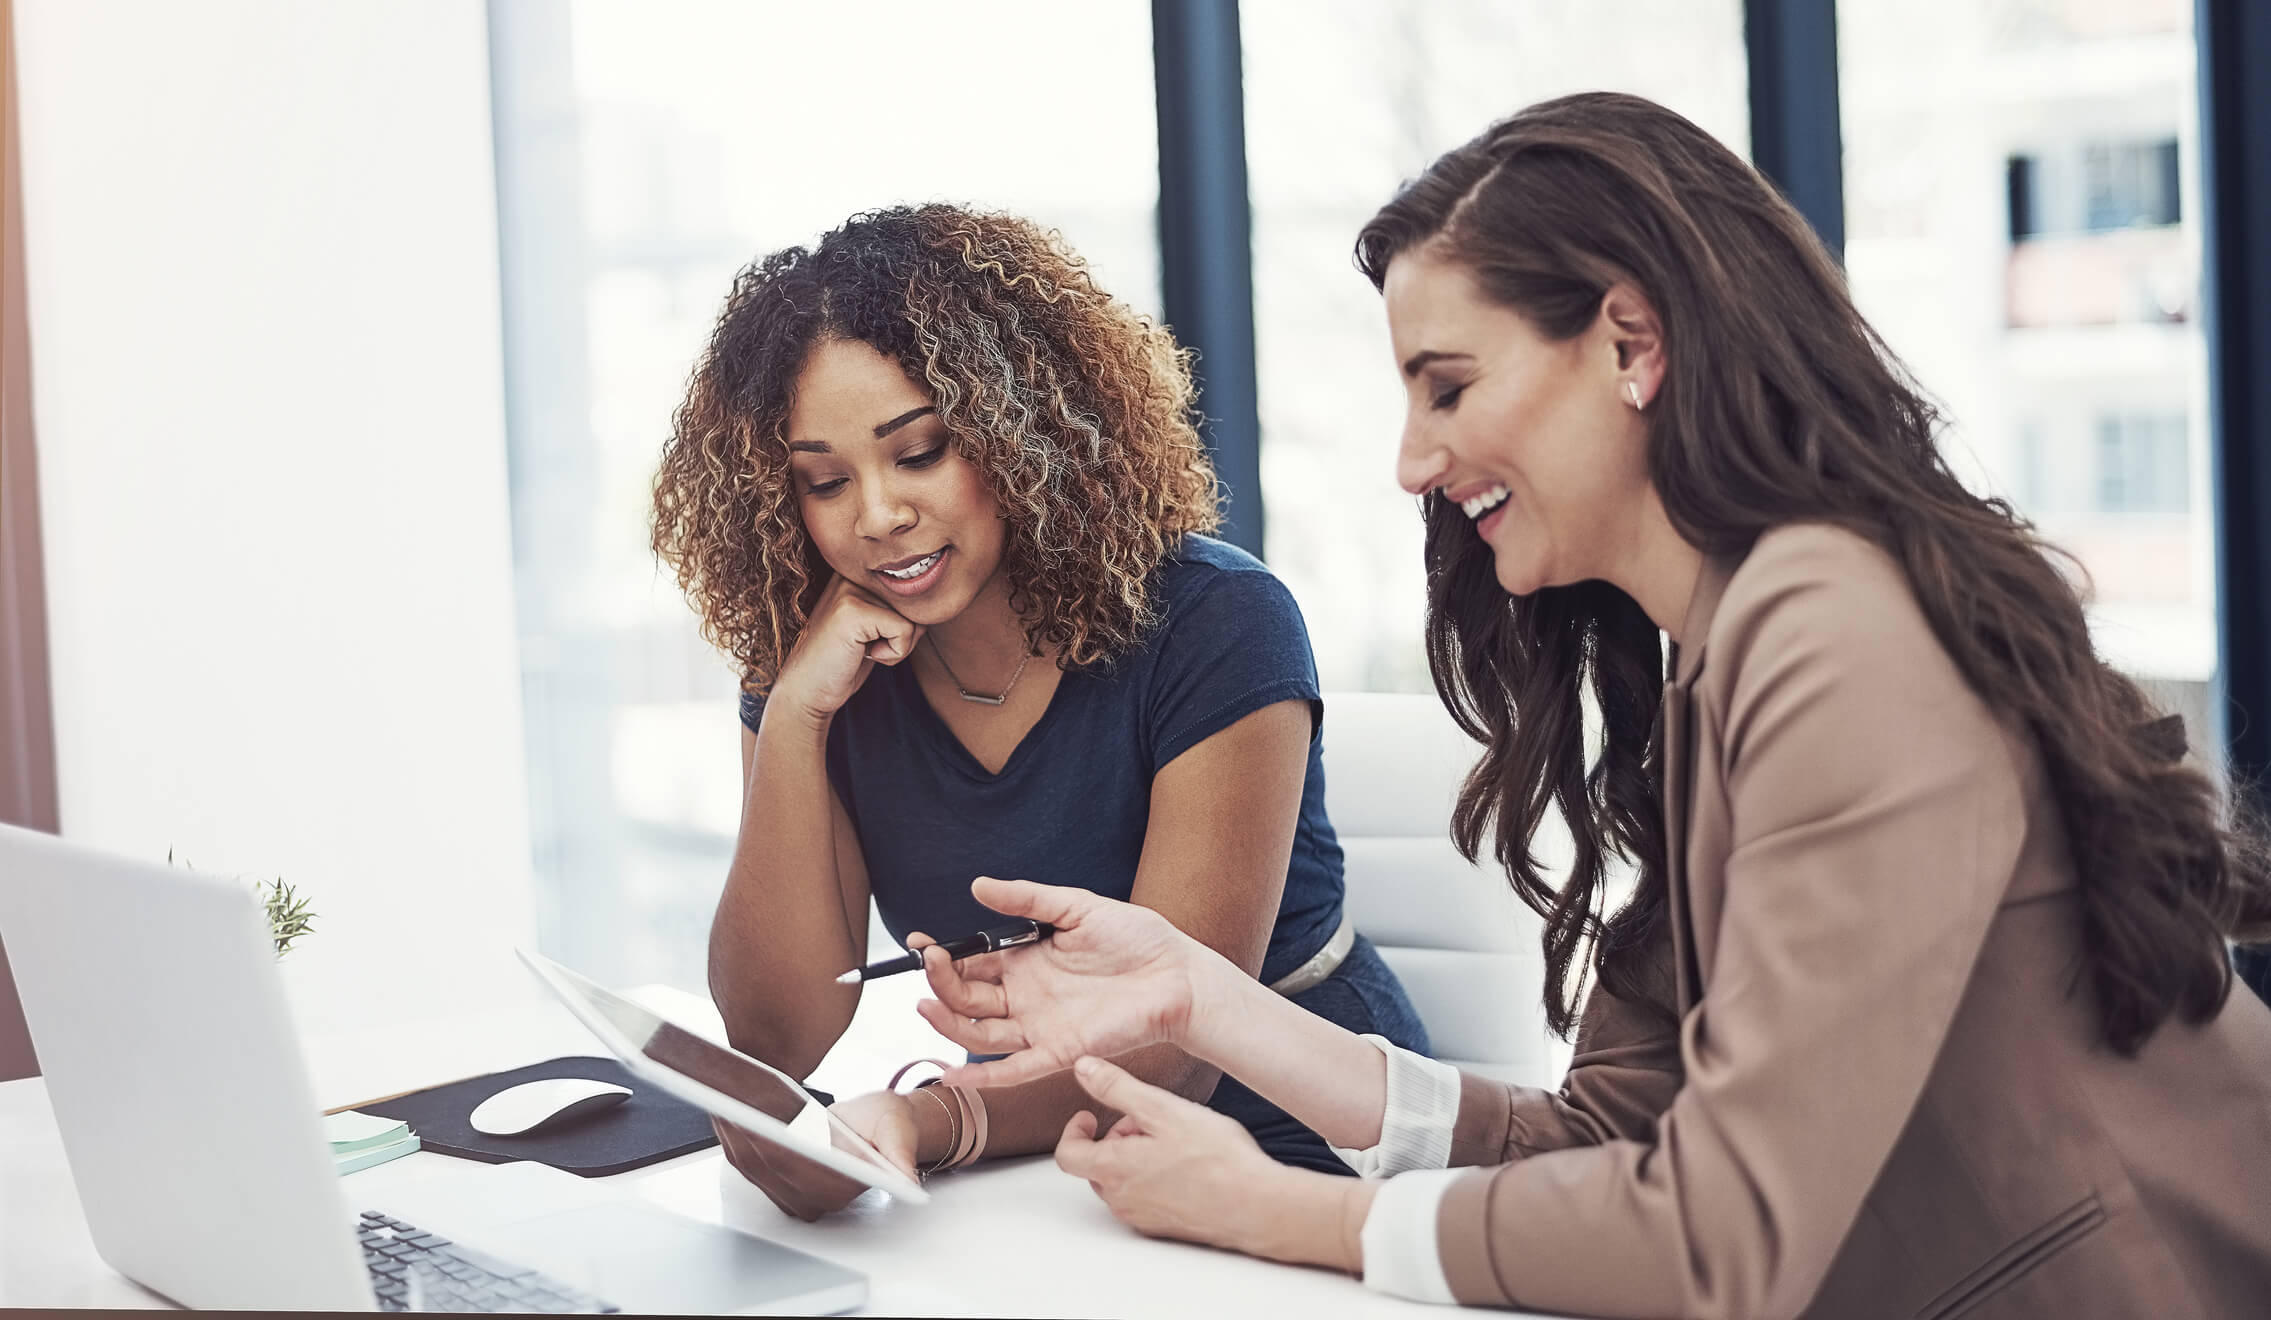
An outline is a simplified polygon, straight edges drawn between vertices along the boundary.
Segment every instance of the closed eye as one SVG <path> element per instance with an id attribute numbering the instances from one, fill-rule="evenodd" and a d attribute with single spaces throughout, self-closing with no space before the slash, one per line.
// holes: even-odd
<path id="1" fill-rule="evenodd" d="M 1434 393 L 1431 399 L 1431 406 L 1437 410 L 1447 410 L 1454 407 L 1466 387 L 1463 385 L 1455 385 Z"/>
<path id="2" fill-rule="evenodd" d="M 899 460 L 899 466 L 906 469 L 922 470 L 935 466 L 945 455 L 947 446 L 943 443 L 929 450 L 910 455 Z M 808 496 L 824 498 L 836 492 L 847 484 L 849 478 L 840 477 L 807 483 L 803 492 Z"/>

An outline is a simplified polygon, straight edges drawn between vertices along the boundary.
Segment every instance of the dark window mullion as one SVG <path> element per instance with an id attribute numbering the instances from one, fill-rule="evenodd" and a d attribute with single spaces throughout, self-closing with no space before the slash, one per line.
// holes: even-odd
<path id="1" fill-rule="evenodd" d="M 2212 479 L 2216 506 L 2219 666 L 2229 768 L 2237 781 L 2260 782 L 2271 776 L 2271 543 L 2262 516 L 2271 512 L 2271 402 L 2260 382 L 2271 381 L 2271 336 L 2264 309 L 2271 306 L 2271 248 L 2261 236 L 2271 232 L 2271 83 L 2242 73 L 2271 67 L 2271 11 L 2250 0 L 2200 0 L 2197 11 L 2203 208 L 2203 318 L 2208 360 Z"/>
<path id="2" fill-rule="evenodd" d="M 1228 496 L 1223 537 L 1258 556 L 1263 555 L 1250 212 L 1247 183 L 1239 13 L 1236 0 L 1152 0 L 1159 151 L 1159 231 L 1164 316 L 1184 347 L 1194 350 L 1205 436 Z"/>
<path id="3" fill-rule="evenodd" d="M 1844 212 L 1838 58 L 1834 0 L 1745 0 L 1745 23 L 1753 163 L 1804 215 L 1836 258 L 1843 260 Z"/>
<path id="4" fill-rule="evenodd" d="M 2234 793 L 2257 793 L 2257 806 L 2271 807 L 2260 795 L 2271 778 L 2271 537 L 2264 522 L 2271 509 L 2271 322 L 2271 176 L 2271 84 L 2260 73 L 2271 66 L 2271 9 L 2253 0 L 2196 0 L 2202 190 L 2203 326 L 2208 362 L 2208 409 L 2217 570 L 2218 667 L 2214 709 Z M 2259 946 L 2234 960 L 2256 992 L 2271 999 L 2271 946 Z"/>

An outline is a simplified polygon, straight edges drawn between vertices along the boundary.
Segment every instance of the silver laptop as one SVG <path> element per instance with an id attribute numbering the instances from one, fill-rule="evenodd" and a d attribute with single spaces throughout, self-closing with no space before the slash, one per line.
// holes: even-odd
<path id="1" fill-rule="evenodd" d="M 806 1254 L 682 1216 L 536 1166 L 468 1167 L 466 1176 L 395 1189 L 416 1194 L 416 1208 L 356 1205 L 334 1167 L 276 969 L 263 909 L 247 883 L 107 855 L 45 835 L 0 825 L 0 926 L 89 1231 L 103 1259 L 125 1276 L 175 1302 L 197 1308 L 325 1310 L 426 1309 L 837 1313 L 865 1302 L 866 1277 Z"/>

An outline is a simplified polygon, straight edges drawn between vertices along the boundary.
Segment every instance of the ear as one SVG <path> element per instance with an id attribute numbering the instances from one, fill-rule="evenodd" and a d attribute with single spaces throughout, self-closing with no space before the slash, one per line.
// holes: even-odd
<path id="1" fill-rule="evenodd" d="M 1607 339 L 1614 355 L 1615 381 L 1613 386 L 1620 401 L 1630 402 L 1635 386 L 1641 407 L 1653 402 L 1662 384 L 1665 368 L 1661 322 L 1654 306 L 1636 286 L 1621 281 L 1608 289 L 1601 304 L 1599 329 Z"/>

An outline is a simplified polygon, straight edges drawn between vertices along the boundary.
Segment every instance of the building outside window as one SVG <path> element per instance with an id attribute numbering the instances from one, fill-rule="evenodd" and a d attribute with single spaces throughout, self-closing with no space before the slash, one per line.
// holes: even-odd
<path id="1" fill-rule="evenodd" d="M 2097 418 L 2096 459 L 2097 511 L 2115 514 L 2186 514 L 2189 508 L 2190 483 L 2188 426 L 2182 413 L 2114 413 Z"/>
<path id="2" fill-rule="evenodd" d="M 2100 651 L 2185 717 L 2193 749 L 2216 761 L 2207 714 L 2216 638 L 2199 291 L 2195 60 L 2189 0 L 1848 0 L 1838 6 L 1848 270 L 1857 303 L 1954 419 L 1944 444 L 1974 487 L 2010 497 L 2049 539 L 2076 554 L 2090 584 L 2090 620 Z"/>

